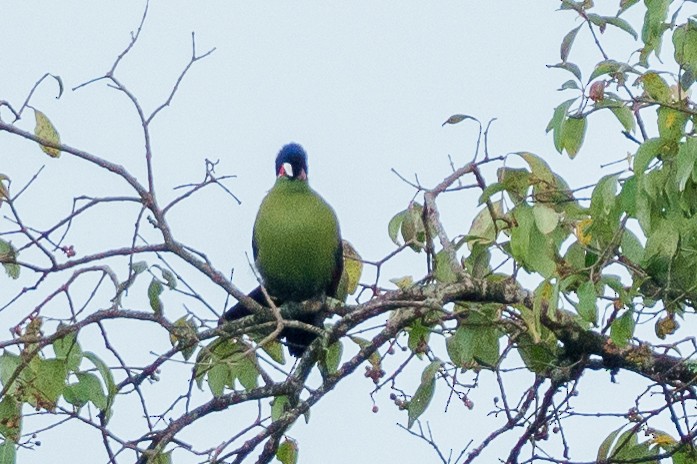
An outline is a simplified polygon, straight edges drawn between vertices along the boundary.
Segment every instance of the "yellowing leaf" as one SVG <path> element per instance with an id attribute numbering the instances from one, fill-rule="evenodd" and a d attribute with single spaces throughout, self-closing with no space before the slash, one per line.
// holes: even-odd
<path id="1" fill-rule="evenodd" d="M 592 238 L 588 232 L 593 222 L 592 218 L 588 218 L 580 221 L 576 224 L 575 231 L 578 240 L 582 245 L 587 246 L 590 242 Z"/>
<path id="2" fill-rule="evenodd" d="M 57 145 L 60 144 L 60 137 L 56 129 L 46 115 L 38 110 L 34 110 L 35 114 L 36 124 L 34 132 L 36 136 L 43 140 L 50 142 Z M 45 153 L 54 158 L 58 158 L 60 155 L 60 150 L 42 144 L 41 148 Z"/>
<path id="3" fill-rule="evenodd" d="M 402 276 L 404 277 L 390 279 L 390 282 L 396 285 L 399 289 L 404 290 L 405 290 L 411 287 L 414 283 L 413 277 L 411 276 Z"/>
<path id="4" fill-rule="evenodd" d="M 671 95 L 671 91 L 665 80 L 658 74 L 655 72 L 651 71 L 646 73 L 638 79 L 642 85 L 645 92 L 650 98 L 656 101 L 666 103 L 670 101 Z"/>
<path id="5" fill-rule="evenodd" d="M 0 173 L 0 206 L 2 206 L 3 200 L 7 200 L 9 197 L 9 191 L 8 187 L 5 183 L 5 181 L 9 181 L 9 177 L 5 175 Z"/>
<path id="6" fill-rule="evenodd" d="M 344 240 L 342 241 L 344 262 L 344 270 L 347 280 L 347 295 L 354 294 L 358 287 L 359 280 L 362 274 L 363 266 L 360 255 L 349 241 Z"/>
<path id="7" fill-rule="evenodd" d="M 666 447 L 676 445 L 677 441 L 671 436 L 663 432 L 655 432 L 652 440 L 649 440 L 654 444 L 666 448 Z"/>

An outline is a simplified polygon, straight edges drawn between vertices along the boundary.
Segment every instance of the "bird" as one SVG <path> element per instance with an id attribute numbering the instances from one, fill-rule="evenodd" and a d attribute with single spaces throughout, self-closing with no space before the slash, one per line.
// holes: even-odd
<path id="1" fill-rule="evenodd" d="M 264 288 L 277 306 L 290 302 L 299 302 L 337 296 L 343 271 L 343 249 L 338 219 L 333 209 L 308 183 L 307 153 L 298 143 L 289 143 L 281 148 L 275 160 L 276 181 L 262 201 L 254 223 L 252 243 L 254 262 Z M 295 357 L 300 357 L 317 335 L 307 330 L 285 327 L 279 335 L 279 339 L 285 338 L 289 353 Z M 224 320 L 235 320 L 253 313 L 245 306 L 239 302 L 224 314 Z M 324 319 L 320 313 L 304 313 L 294 319 L 320 328 Z M 247 295 L 263 306 L 270 306 L 260 285 Z"/>

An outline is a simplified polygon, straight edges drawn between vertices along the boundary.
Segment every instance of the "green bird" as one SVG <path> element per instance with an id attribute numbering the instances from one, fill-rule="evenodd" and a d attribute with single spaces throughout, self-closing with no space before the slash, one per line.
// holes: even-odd
<path id="1" fill-rule="evenodd" d="M 261 203 L 254 225 L 252 245 L 254 259 L 264 287 L 277 306 L 287 302 L 297 302 L 326 297 L 336 297 L 343 269 L 342 243 L 338 221 L 335 212 L 327 202 L 309 186 L 307 176 L 308 171 L 307 156 L 303 148 L 294 142 L 281 148 L 275 162 L 276 182 Z M 285 338 L 290 354 L 298 358 L 316 337 L 315 333 L 295 328 L 284 328 L 278 338 Z M 234 320 L 251 314 L 250 310 L 238 302 L 223 316 L 228 320 Z M 322 318 L 320 314 L 307 314 L 296 319 L 321 328 Z M 249 297 L 262 305 L 269 306 L 260 286 L 250 293 Z"/>

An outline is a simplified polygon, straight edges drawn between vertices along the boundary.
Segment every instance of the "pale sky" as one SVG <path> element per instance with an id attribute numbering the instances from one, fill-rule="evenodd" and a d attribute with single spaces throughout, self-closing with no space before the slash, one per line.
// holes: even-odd
<path id="1" fill-rule="evenodd" d="M 240 206 L 219 190 L 211 189 L 169 219 L 180 240 L 204 251 L 220 270 L 236 269 L 234 283 L 246 291 L 256 282 L 247 264 L 253 220 L 260 200 L 274 181 L 273 160 L 280 147 L 291 140 L 302 144 L 308 152 L 310 183 L 335 207 L 343 233 L 366 259 L 378 259 L 394 249 L 386 231 L 389 219 L 408 204 L 414 192 L 390 172 L 392 168 L 431 187 L 450 173 L 448 154 L 458 166 L 472 159 L 477 131 L 472 121 L 442 128 L 441 123 L 454 113 L 466 113 L 485 121 L 496 117 L 489 139 L 492 156 L 527 150 L 542 156 L 576 188 L 600 177 L 600 164 L 622 158 L 635 147 L 624 138 L 611 117 L 594 114 L 583 150 L 573 162 L 555 152 L 551 136 L 543 132 L 555 106 L 569 97 L 555 90 L 569 77 L 562 71 L 545 68 L 559 61 L 559 43 L 576 23 L 573 13 L 555 11 L 560 2 L 508 0 L 423 2 L 285 2 L 153 1 L 140 41 L 120 66 L 116 76 L 135 94 L 147 112 L 162 103 L 191 55 L 191 32 L 195 30 L 198 53 L 217 48 L 213 54 L 195 64 L 182 83 L 171 107 L 164 110 L 152 127 L 160 202 L 177 195 L 171 187 L 203 179 L 205 158 L 220 161 L 216 173 L 237 175 L 226 185 L 243 202 Z M 142 14 L 143 2 L 4 2 L 0 35 L 0 98 L 20 107 L 33 83 L 47 71 L 61 76 L 67 91 L 58 101 L 54 82 L 45 81 L 31 103 L 49 116 L 66 143 L 122 164 L 144 180 L 142 141 L 137 119 L 126 97 L 98 82 L 74 92 L 70 88 L 105 73 L 127 43 Z M 437 462 L 433 450 L 395 425 L 406 424 L 406 414 L 392 406 L 387 389 L 377 396 L 380 413 L 371 413 L 371 382 L 358 372 L 313 409 L 308 426 L 301 421 L 289 433 L 299 441 L 301 463 Z M 106 195 L 124 192 L 125 185 L 67 155 L 52 161 L 32 144 L 0 133 L 0 170 L 22 186 L 43 165 L 47 166 L 25 199 L 26 217 L 44 226 L 68 213 L 75 195 Z M 443 449 L 458 452 L 472 436 L 475 445 L 501 422 L 485 415 L 493 408 L 492 375 L 482 374 L 480 387 L 472 392 L 473 412 L 456 403 L 443 415 L 447 391 L 442 384 L 425 416 Z M 98 435 L 84 427 L 73 427 L 75 437 L 51 431 L 42 437 L 43 446 L 34 451 L 20 451 L 18 462 L 94 462 L 91 452 L 102 452 Z M 130 238 L 131 216 L 104 212 L 94 218 L 94 228 L 75 239 L 80 254 L 99 250 L 106 241 L 124 246 Z M 210 417 L 180 437 L 202 448 L 219 444 L 250 419 L 233 408 Z M 597 374 L 603 385 L 583 384 L 589 409 L 607 402 L 609 410 L 622 411 L 631 406 L 617 403 L 639 379 L 622 373 L 619 385 L 610 385 L 607 374 Z M 443 198 L 444 224 L 451 234 L 466 232 L 477 210 L 475 197 Z M 593 438 L 571 437 L 575 459 L 592 459 L 601 440 L 618 424 L 602 421 L 603 427 Z M 602 58 L 582 30 L 570 57 L 588 72 Z M 137 346 L 144 363 L 168 347 L 166 338 L 144 349 L 147 338 L 126 329 L 113 338 Z M 423 256 L 410 254 L 387 267 L 385 277 L 424 274 Z M 146 387 L 152 392 L 165 391 L 163 407 L 185 389 L 187 366 L 182 366 L 183 377 L 167 378 Z M 413 393 L 425 362 L 416 363 L 400 385 Z M 625 53 L 639 47 L 613 31 Z M 32 131 L 34 115 L 28 110 L 18 125 Z M 174 452 L 174 463 L 195 462 L 189 454 Z M 216 289 L 211 303 L 221 309 L 225 297 Z M 0 314 L 0 325 L 19 319 L 19 314 Z M 495 445 L 481 463 L 498 456 Z M 522 374 L 522 387 L 530 381 L 530 374 Z M 129 418 L 115 417 L 126 428 Z M 75 461 L 75 447 L 85 448 Z M 172 304 L 172 315 L 182 311 Z"/>

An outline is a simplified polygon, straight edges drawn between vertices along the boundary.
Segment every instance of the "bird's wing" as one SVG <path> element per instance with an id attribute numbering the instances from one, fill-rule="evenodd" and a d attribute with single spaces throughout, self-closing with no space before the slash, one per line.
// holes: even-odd
<path id="1" fill-rule="evenodd" d="M 256 235 L 255 230 L 253 230 L 252 237 L 252 245 L 253 257 L 256 265 L 256 261 L 258 254 L 258 245 L 256 239 Z"/>

